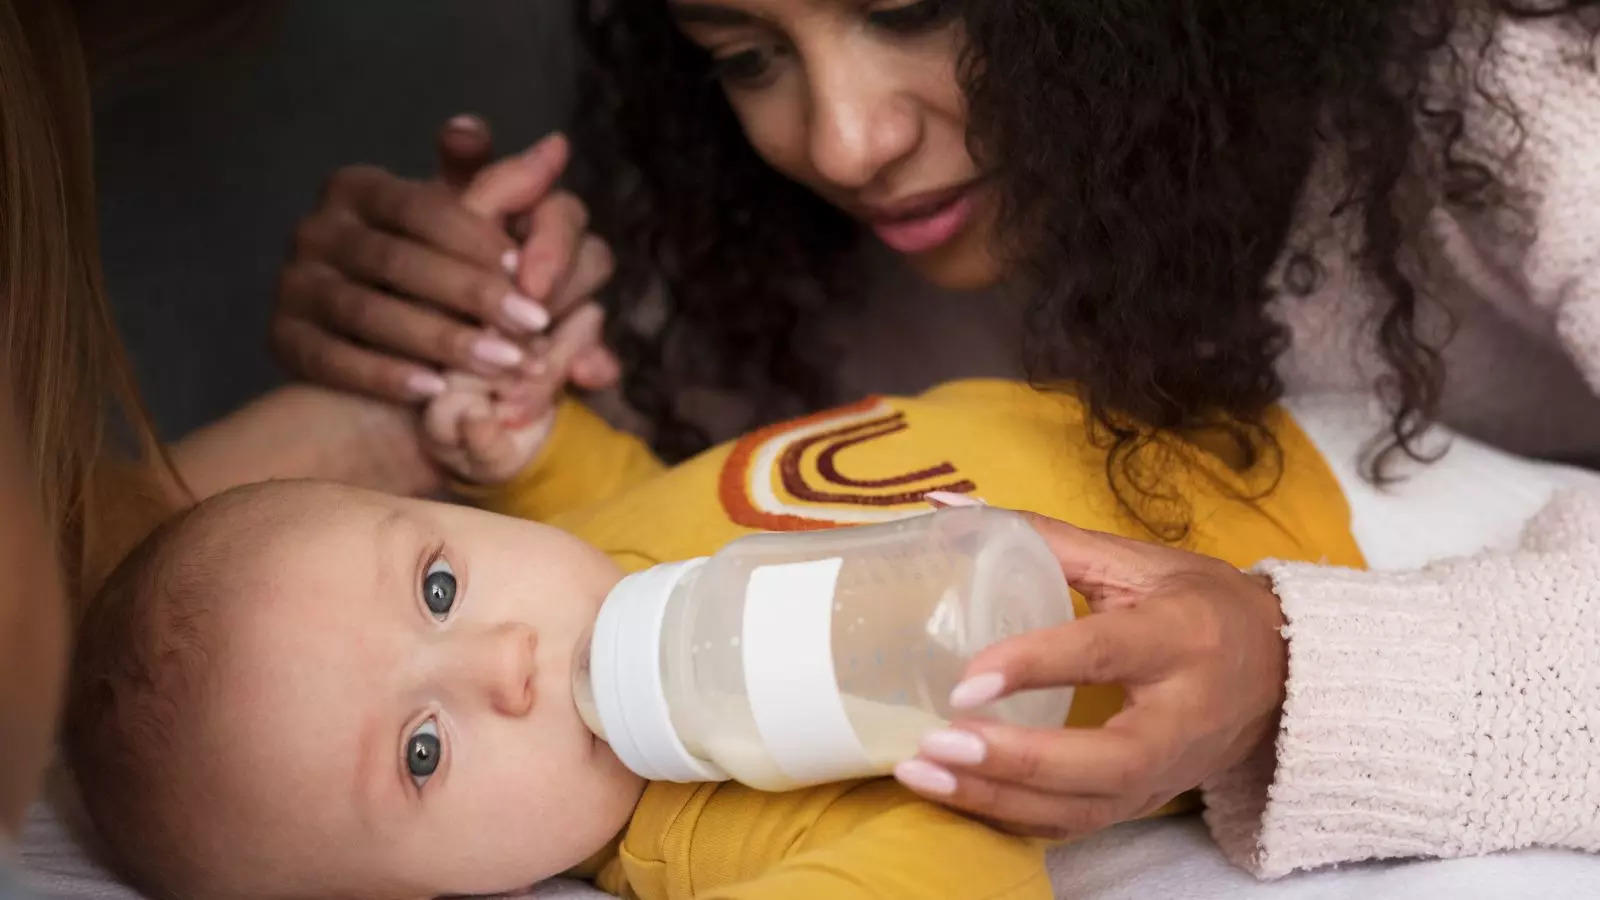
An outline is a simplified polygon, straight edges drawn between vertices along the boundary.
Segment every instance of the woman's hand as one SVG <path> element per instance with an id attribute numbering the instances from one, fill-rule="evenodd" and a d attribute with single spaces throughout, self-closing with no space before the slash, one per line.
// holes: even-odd
<path id="1" fill-rule="evenodd" d="M 1176 796 L 1241 761 L 1275 733 L 1287 675 L 1282 613 L 1267 581 L 1209 557 L 1081 529 L 1042 517 L 1033 517 L 1034 526 L 1046 538 L 1070 584 L 1086 597 L 1096 613 L 1055 629 L 1028 634 L 993 646 L 975 658 L 951 700 L 956 707 L 973 708 L 1021 690 L 1065 685 L 1122 684 L 1127 692 L 1126 707 L 1100 728 L 1033 730 L 977 721 L 960 722 L 923 740 L 921 757 L 897 767 L 896 777 L 916 792 L 1019 833 L 1056 839 L 1073 838 L 1152 812 Z"/>
<path id="2" fill-rule="evenodd" d="M 587 210 L 575 196 L 554 188 L 570 157 L 566 139 L 555 134 L 523 153 L 484 167 L 489 151 L 488 126 L 470 117 L 457 117 L 440 134 L 441 180 L 412 182 L 367 165 L 342 169 L 329 180 L 317 209 L 297 229 L 291 258 L 283 270 L 271 332 L 273 347 L 286 367 L 314 381 L 395 401 L 411 403 L 439 395 L 445 387 L 440 370 L 467 371 L 491 378 L 528 372 L 537 366 L 528 341 L 598 291 L 610 278 L 613 262 L 605 243 L 587 231 Z M 597 345 L 574 366 L 573 379 L 583 387 L 605 387 L 618 377 L 615 360 Z"/>

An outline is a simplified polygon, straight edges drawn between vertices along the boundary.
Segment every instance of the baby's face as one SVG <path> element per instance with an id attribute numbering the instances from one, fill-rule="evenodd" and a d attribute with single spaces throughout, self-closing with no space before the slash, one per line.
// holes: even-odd
<path id="1" fill-rule="evenodd" d="M 514 890 L 572 867 L 600 850 L 626 824 L 643 786 L 581 722 L 570 694 L 570 668 L 579 642 L 620 573 L 604 555 L 571 536 L 544 526 L 456 506 L 421 502 L 326 486 L 301 486 L 303 512 L 244 553 L 242 590 L 214 605 L 218 681 L 206 688 L 204 736 L 195 759 L 174 761 L 212 778 L 219 801 L 199 815 L 217 818 L 218 859 L 235 858 L 298 893 L 320 896 L 421 897 Z"/>

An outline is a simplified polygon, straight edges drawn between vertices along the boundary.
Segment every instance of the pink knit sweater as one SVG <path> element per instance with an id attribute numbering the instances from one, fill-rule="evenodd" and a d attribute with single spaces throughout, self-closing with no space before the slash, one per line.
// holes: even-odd
<path id="1" fill-rule="evenodd" d="M 1230 858 L 1264 878 L 1331 864 L 1378 858 L 1462 856 L 1536 845 L 1600 851 L 1600 492 L 1577 490 L 1560 495 L 1527 529 L 1521 549 L 1447 561 L 1409 573 L 1356 572 L 1302 564 L 1267 564 L 1286 614 L 1291 669 L 1276 748 L 1204 785 L 1211 831 Z M 1443 417 L 1458 430 L 1520 452 L 1600 463 L 1600 84 L 1587 34 L 1573 23 L 1485 21 L 1467 25 L 1460 46 L 1477 48 L 1492 28 L 1487 55 L 1467 60 L 1480 82 L 1520 110 L 1522 129 L 1470 89 L 1451 99 L 1467 105 L 1471 152 L 1497 167 L 1525 217 L 1468 214 L 1434 205 L 1413 261 L 1456 322 L 1446 350 L 1448 372 Z M 1380 371 L 1368 318 L 1378 295 L 1342 259 L 1339 233 L 1303 227 L 1300 246 L 1316 246 L 1329 271 L 1315 296 L 1283 299 L 1279 310 L 1296 337 L 1283 369 L 1292 393 L 1369 387 Z M 1324 172 L 1303 197 L 1303 223 L 1326 223 L 1333 179 Z"/>

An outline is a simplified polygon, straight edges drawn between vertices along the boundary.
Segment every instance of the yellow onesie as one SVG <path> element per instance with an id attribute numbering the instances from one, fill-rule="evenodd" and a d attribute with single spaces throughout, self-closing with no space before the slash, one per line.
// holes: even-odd
<path id="1" fill-rule="evenodd" d="M 1119 506 L 1107 479 L 1105 452 L 1087 441 L 1082 407 L 1074 398 L 1007 381 L 977 380 L 949 383 L 916 398 L 880 397 L 766 428 L 666 470 L 639 440 L 613 430 L 577 402 L 564 403 L 540 456 L 509 485 L 465 492 L 487 509 L 557 525 L 607 552 L 630 572 L 659 562 L 708 555 L 735 538 L 762 531 L 817 529 L 888 521 L 929 511 L 922 496 L 933 489 L 970 494 L 997 506 L 1031 510 L 1092 529 L 1143 537 L 1147 533 Z M 915 797 L 881 778 L 768 795 L 736 784 L 649 784 L 622 839 L 580 872 L 615 894 L 652 900 L 699 898 L 1050 898 L 1041 843 L 1008 836 Z M 1268 557 L 1361 566 L 1343 494 L 1314 446 L 1286 414 L 1275 410 L 1270 421 L 1282 452 L 1282 477 L 1266 496 L 1215 458 L 1186 444 L 1175 451 L 1183 461 L 1163 477 L 1182 494 L 1189 529 L 1180 546 L 1246 567 Z M 1067 725 L 1100 725 L 1122 705 L 1119 689 L 1090 687 L 1077 690 Z"/>

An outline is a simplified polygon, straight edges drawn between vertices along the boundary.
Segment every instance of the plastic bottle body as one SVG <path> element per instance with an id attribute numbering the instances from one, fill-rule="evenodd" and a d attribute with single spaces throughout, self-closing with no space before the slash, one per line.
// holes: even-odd
<path id="1" fill-rule="evenodd" d="M 826 781 L 881 775 L 916 752 L 917 740 L 953 717 L 947 698 L 974 654 L 997 641 L 1034 629 L 1057 626 L 1073 617 L 1070 595 L 1056 562 L 1025 520 L 1007 511 L 977 508 L 950 510 L 882 525 L 808 533 L 762 535 L 738 540 L 682 576 L 666 596 L 659 629 L 660 692 L 678 740 L 689 753 L 751 787 L 779 791 Z M 1060 726 L 1071 704 L 1070 688 L 1017 695 L 979 713 L 1027 727 Z"/>

